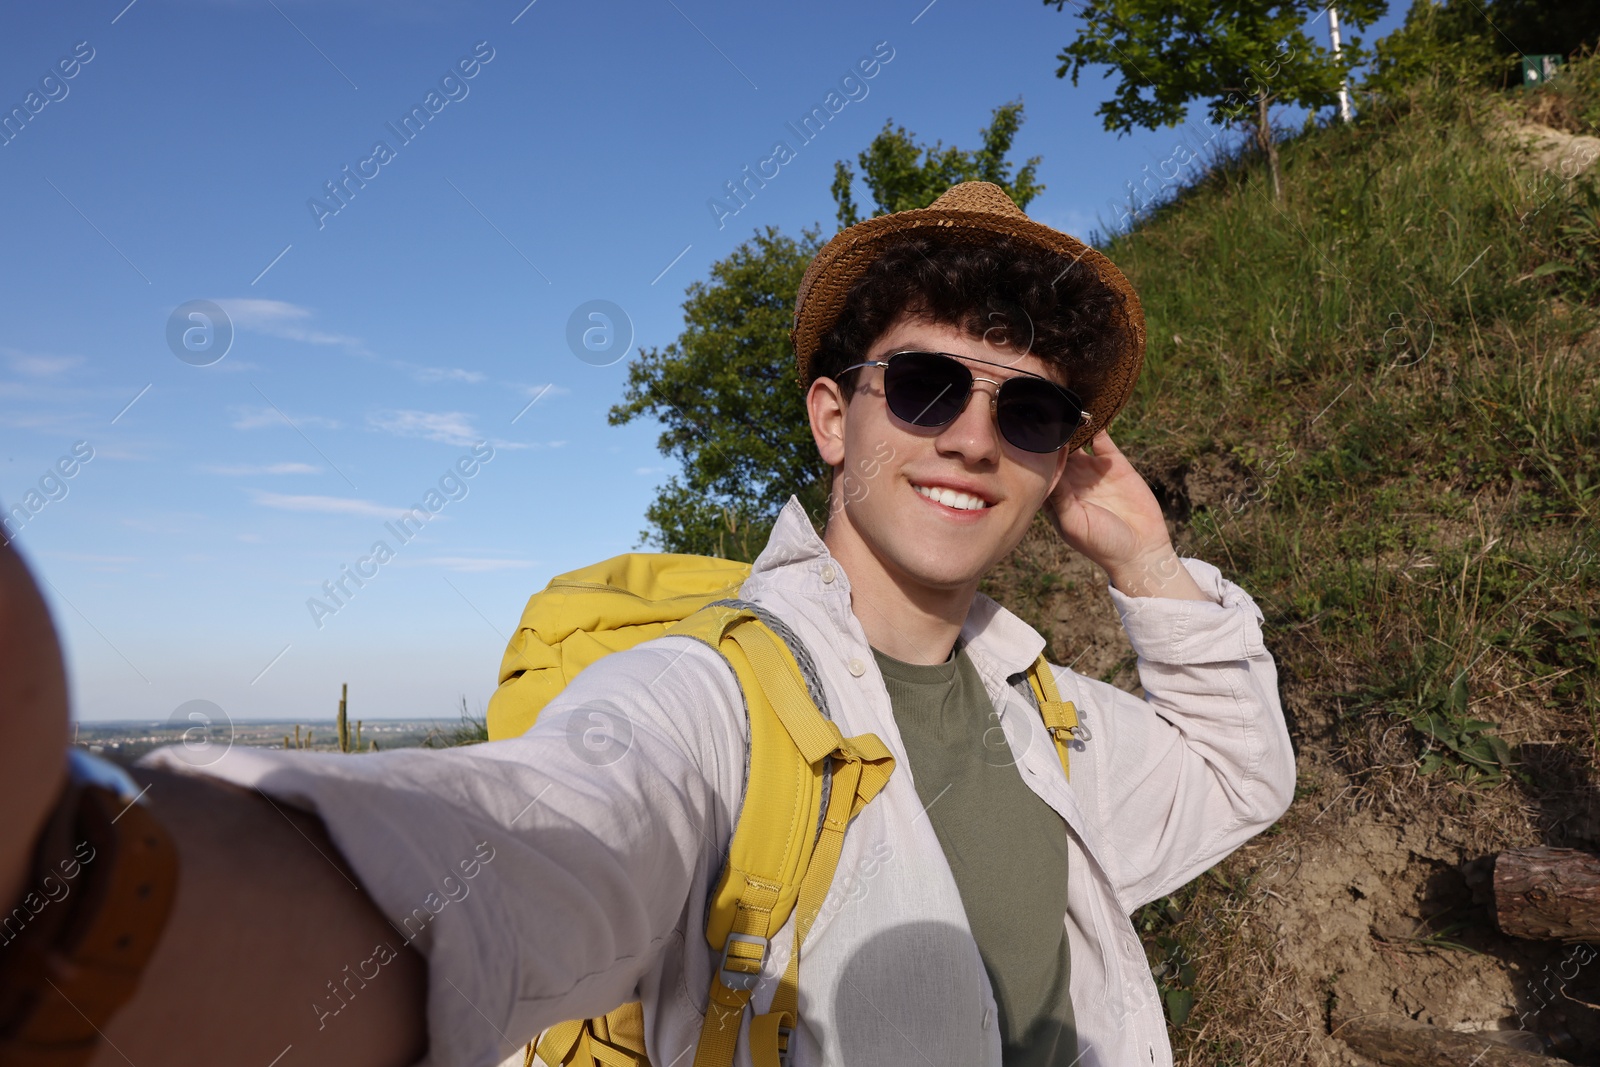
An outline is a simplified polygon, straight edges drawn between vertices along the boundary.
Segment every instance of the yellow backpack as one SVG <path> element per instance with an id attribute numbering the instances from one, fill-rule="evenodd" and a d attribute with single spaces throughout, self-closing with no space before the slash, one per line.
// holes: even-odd
<path id="1" fill-rule="evenodd" d="M 754 1067 L 775 1067 L 788 1062 L 790 1038 L 797 1019 L 797 971 L 802 945 L 831 885 L 848 823 L 884 788 L 895 761 L 876 734 L 847 738 L 822 711 L 792 648 L 754 606 L 734 599 L 751 569 L 746 564 L 693 555 L 633 553 L 557 577 L 530 599 L 504 656 L 487 714 L 490 739 L 519 736 L 534 724 L 540 710 L 584 668 L 607 654 L 667 634 L 690 636 L 717 648 L 733 669 L 744 693 L 750 736 L 747 790 L 723 871 L 710 901 L 706 938 L 722 960 L 712 979 L 708 1006 L 693 1067 L 727 1067 L 732 1063 L 743 1011 L 749 1003 L 771 941 L 798 906 L 792 951 L 769 1012 L 751 1020 L 750 1041 Z M 550 1067 L 644 1067 L 650 1063 L 645 1047 L 643 1009 L 636 1001 L 595 1019 L 569 1021 L 550 1028 L 525 1049 L 525 1066 L 538 1057 Z M 1028 672 L 1029 683 L 1066 769 L 1068 740 L 1077 719 L 1073 704 L 1061 701 L 1043 655 Z"/>

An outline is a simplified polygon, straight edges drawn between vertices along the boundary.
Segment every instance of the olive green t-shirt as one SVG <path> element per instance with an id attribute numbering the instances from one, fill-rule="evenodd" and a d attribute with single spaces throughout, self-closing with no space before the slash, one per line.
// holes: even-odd
<path id="1" fill-rule="evenodd" d="M 1069 988 L 1070 952 L 1063 920 L 1067 910 L 1067 830 L 1062 818 L 1023 782 L 982 681 L 963 648 L 958 647 L 951 660 L 935 665 L 911 665 L 874 651 L 911 766 L 916 788 L 948 861 L 997 1002 L 1004 1067 L 1070 1067 L 1079 1057 Z"/>

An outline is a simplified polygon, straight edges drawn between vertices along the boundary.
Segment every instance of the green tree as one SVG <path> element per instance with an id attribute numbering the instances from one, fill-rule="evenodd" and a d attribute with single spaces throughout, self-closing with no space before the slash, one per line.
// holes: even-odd
<path id="1" fill-rule="evenodd" d="M 643 539 L 664 550 L 750 560 L 762 549 L 780 508 L 795 494 L 816 522 L 826 510 L 829 473 L 817 453 L 796 376 L 789 334 L 800 277 L 822 244 L 820 225 L 804 229 L 798 242 L 768 226 L 711 267 L 710 280 L 690 284 L 683 307 L 686 327 L 677 340 L 661 348 L 644 349 L 630 367 L 623 401 L 610 409 L 609 422 L 616 426 L 649 414 L 664 425 L 659 451 L 681 463 L 682 474 L 669 478 L 649 507 Z M 888 123 L 858 160 L 879 213 L 926 206 L 953 183 L 976 179 L 993 181 L 1023 206 L 1044 188 L 1033 178 L 1040 158 L 1029 158 L 1012 179 L 1008 155 L 1024 116 L 1020 100 L 994 109 L 991 125 L 979 132 L 984 147 L 974 152 L 916 143 L 913 135 Z M 853 173 L 840 161 L 834 186 L 841 228 L 859 220 L 849 192 Z"/>
<path id="2" fill-rule="evenodd" d="M 1373 69 L 1362 84 L 1363 91 L 1398 98 L 1407 87 L 1425 82 L 1437 85 L 1485 81 L 1496 78 L 1504 64 L 1488 36 L 1493 33 L 1476 10 L 1466 4 L 1442 4 L 1427 0 L 1415 0 L 1402 27 L 1376 42 Z"/>
<path id="3" fill-rule="evenodd" d="M 912 133 L 888 120 L 866 150 L 856 157 L 866 184 L 873 197 L 876 215 L 926 207 L 953 184 L 973 179 L 1000 185 L 1022 209 L 1046 187 L 1034 179 L 1041 156 L 1030 157 L 1012 179 L 1008 157 L 1025 115 L 1021 99 L 995 107 L 990 125 L 979 130 L 982 147 L 970 153 L 937 141 L 931 146 L 917 144 Z M 832 191 L 837 207 L 837 217 L 841 229 L 860 221 L 852 191 L 856 175 L 848 163 L 837 160 Z"/>
<path id="4" fill-rule="evenodd" d="M 1310 37 L 1304 28 L 1307 20 L 1327 9 L 1319 0 L 1240 0 L 1224 5 L 1202 0 L 1074 0 L 1084 24 L 1080 36 L 1059 53 L 1058 78 L 1070 75 L 1075 86 L 1085 65 L 1105 65 L 1121 79 L 1113 97 L 1098 107 L 1107 130 L 1125 134 L 1137 126 L 1152 129 L 1181 123 L 1191 102 L 1204 101 L 1212 123 L 1242 124 L 1250 129 L 1256 146 L 1268 162 L 1275 197 L 1281 199 L 1282 189 L 1270 111 L 1273 104 L 1292 103 L 1314 110 L 1334 104 L 1341 84 L 1366 55 L 1359 37 L 1351 36 L 1337 56 Z M 1342 20 L 1361 29 L 1387 12 L 1387 0 L 1345 0 L 1338 5 Z M 1066 0 L 1043 0 L 1061 10 Z"/>
<path id="5" fill-rule="evenodd" d="M 1424 82 L 1445 86 L 1461 82 L 1496 84 L 1520 81 L 1520 58 L 1525 54 L 1569 54 L 1600 43 L 1600 7 L 1591 0 L 1481 0 L 1413 0 L 1403 26 L 1378 42 L 1373 72 L 1362 85 L 1365 89 L 1394 97 L 1409 86 Z"/>
<path id="6" fill-rule="evenodd" d="M 649 413 L 665 426 L 657 448 L 682 464 L 682 475 L 669 478 L 647 511 L 646 539 L 666 551 L 711 554 L 748 560 L 761 549 L 778 510 L 793 492 L 819 498 L 816 484 L 827 476 L 811 436 L 788 337 L 796 292 L 804 270 L 821 245 L 819 228 L 805 229 L 799 242 L 768 226 L 711 267 L 710 281 L 691 283 L 684 304 L 685 329 L 678 339 L 662 348 L 645 349 L 631 366 L 623 401 L 611 409 L 608 420 L 615 426 Z"/>
<path id="7" fill-rule="evenodd" d="M 1571 54 L 1585 48 L 1593 49 L 1600 44 L 1600 7 L 1591 0 L 1488 0 L 1484 13 L 1498 31 L 1491 40 L 1502 54 L 1520 58 L 1520 54 Z M 1452 7 L 1462 0 L 1452 0 Z"/>

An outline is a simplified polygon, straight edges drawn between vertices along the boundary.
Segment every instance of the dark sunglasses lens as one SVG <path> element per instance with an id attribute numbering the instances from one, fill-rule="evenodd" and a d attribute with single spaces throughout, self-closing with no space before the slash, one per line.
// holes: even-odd
<path id="1" fill-rule="evenodd" d="M 885 371 L 884 385 L 888 406 L 897 417 L 914 425 L 933 427 L 946 425 L 960 414 L 972 384 L 971 374 L 962 364 L 950 358 L 930 353 L 908 353 L 894 356 Z"/>
<path id="2" fill-rule="evenodd" d="M 1048 381 L 1026 378 L 1015 378 L 1006 382 L 1000 391 L 998 403 L 998 422 L 1001 433 L 1015 446 L 1026 451 L 1041 453 L 1053 452 L 1065 445 L 1080 425 L 1082 405 L 1074 394 Z"/>

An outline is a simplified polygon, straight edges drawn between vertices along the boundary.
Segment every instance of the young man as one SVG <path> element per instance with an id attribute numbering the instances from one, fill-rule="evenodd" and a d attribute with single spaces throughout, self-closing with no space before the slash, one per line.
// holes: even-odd
<path id="1" fill-rule="evenodd" d="M 804 650 L 805 666 L 844 736 L 877 735 L 896 760 L 888 785 L 848 826 L 835 882 L 804 945 L 791 1064 L 1169 1065 L 1171 1057 L 1160 1003 L 1128 913 L 1195 877 L 1283 813 L 1294 791 L 1293 758 L 1255 604 L 1208 563 L 1176 558 L 1155 498 L 1105 431 L 1136 379 L 1144 340 L 1138 301 L 1115 267 L 1071 238 L 1029 221 L 995 185 L 962 183 L 927 209 L 879 217 L 840 233 L 817 256 L 801 285 L 793 335 L 815 442 L 836 478 L 824 537 L 791 500 L 741 592 Z M 717 958 L 704 939 L 705 912 L 750 781 L 742 691 L 724 659 L 697 640 L 669 636 L 609 656 L 571 682 L 523 737 L 445 752 L 400 751 L 357 758 L 236 748 L 196 777 L 171 750 L 143 775 L 149 789 L 124 837 L 99 826 L 107 857 L 81 863 L 99 895 L 29 943 L 79 961 L 79 969 L 10 966 L 0 947 L 0 1060 L 44 1064 L 43 1046 L 80 1041 L 104 1062 L 493 1065 L 544 1028 L 641 1000 L 650 1059 L 660 1066 L 694 1064 Z M 1077 710 L 1068 777 L 1035 708 L 1015 686 L 1044 646 L 1037 633 L 976 590 L 983 575 L 1015 546 L 1042 507 L 1070 546 L 1101 565 L 1138 660 L 1144 700 L 1058 667 L 1056 685 Z M 0 675 L 17 744 L 0 750 L 0 797 L 13 815 L 0 834 L 0 899 L 21 899 L 62 861 L 36 837 L 56 803 L 66 707 L 58 657 L 35 589 L 9 550 L 0 557 Z M 152 816 L 177 840 L 177 902 L 132 998 L 122 1009 L 70 934 L 80 927 L 112 940 L 162 875 L 143 848 Z M 733 1051 L 735 1064 L 770 1064 L 749 1040 L 751 1016 L 767 1011 L 793 939 L 789 927 L 773 939 Z M 609 724 L 619 743 L 598 751 L 584 742 L 593 722 Z M 141 863 L 143 875 L 119 880 L 99 872 Z"/>

